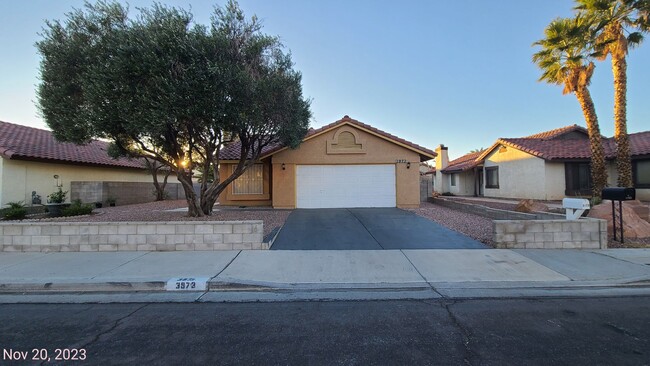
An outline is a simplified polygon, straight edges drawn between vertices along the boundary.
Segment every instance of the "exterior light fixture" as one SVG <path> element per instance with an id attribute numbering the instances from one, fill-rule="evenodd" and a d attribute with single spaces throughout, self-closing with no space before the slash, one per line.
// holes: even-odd
<path id="1" fill-rule="evenodd" d="M 409 163 L 411 162 L 407 162 L 406 167 L 408 169 L 410 169 L 411 164 Z"/>
<path id="2" fill-rule="evenodd" d="M 283 162 L 281 166 L 282 170 L 286 170 L 285 162 L 284 164 Z"/>

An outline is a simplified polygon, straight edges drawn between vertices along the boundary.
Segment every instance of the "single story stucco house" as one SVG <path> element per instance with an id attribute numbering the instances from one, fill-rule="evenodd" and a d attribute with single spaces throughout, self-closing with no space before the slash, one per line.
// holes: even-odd
<path id="1" fill-rule="evenodd" d="M 449 161 L 447 147 L 440 145 L 436 150 L 439 156 L 436 160 L 435 179 L 435 190 L 440 193 L 448 192 L 456 195 L 522 199 L 526 198 L 542 200 L 559 200 L 568 196 L 590 196 L 591 188 L 590 149 L 587 129 L 576 125 L 572 125 L 520 138 L 500 138 L 489 148 L 483 151 L 466 154 L 457 159 Z M 650 131 L 629 134 L 633 172 L 634 185 L 637 190 L 637 199 L 650 200 Z M 616 166 L 616 146 L 614 138 L 602 138 L 606 157 L 609 186 L 616 186 L 617 177 Z"/>
<path id="2" fill-rule="evenodd" d="M 317 129 L 310 129 L 298 148 L 292 149 L 282 146 L 269 146 L 263 151 L 258 163 L 248 169 L 224 190 L 219 199 L 220 205 L 257 206 L 271 206 L 275 208 L 330 208 L 353 207 L 393 207 L 410 208 L 419 207 L 420 163 L 435 158 L 435 152 L 345 116 L 340 120 Z M 236 141 L 221 151 L 220 173 L 222 177 L 229 177 L 240 157 L 240 146 Z"/>
<path id="3" fill-rule="evenodd" d="M 50 131 L 0 121 L 0 208 L 11 202 L 22 201 L 29 206 L 38 201 L 35 196 L 40 196 L 40 202 L 45 205 L 47 196 L 60 188 L 69 192 L 67 201 L 75 197 L 103 197 L 99 192 L 74 192 L 71 182 L 80 182 L 79 189 L 110 189 L 112 193 L 104 192 L 104 196 L 111 196 L 117 200 L 118 204 L 139 202 L 143 200 L 150 201 L 154 198 L 151 192 L 154 188 L 152 176 L 145 169 L 142 161 L 135 159 L 113 159 L 107 154 L 108 142 L 94 140 L 85 145 L 58 142 Z M 170 187 L 178 185 L 175 177 L 169 176 Z M 110 187 L 100 184 L 110 182 Z M 101 201 L 100 199 L 82 201 Z"/>

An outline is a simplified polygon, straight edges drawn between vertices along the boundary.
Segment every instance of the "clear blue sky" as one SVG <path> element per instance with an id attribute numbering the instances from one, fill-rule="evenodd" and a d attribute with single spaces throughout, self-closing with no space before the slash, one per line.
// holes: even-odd
<path id="1" fill-rule="evenodd" d="M 531 61 L 532 43 L 542 37 L 545 26 L 555 17 L 572 15 L 572 0 L 523 1 L 519 0 L 484 1 L 480 0 L 432 1 L 338 0 L 240 0 L 240 5 L 248 16 L 255 14 L 262 19 L 267 33 L 280 36 L 284 44 L 292 53 L 296 68 L 302 72 L 305 96 L 312 98 L 313 127 L 320 127 L 346 115 L 431 149 L 441 143 L 449 146 L 450 157 L 457 157 L 475 148 L 488 147 L 499 137 L 518 137 L 575 123 L 584 126 L 584 119 L 574 95 L 562 95 L 560 87 L 536 82 L 540 72 Z M 45 19 L 62 19 L 67 11 L 82 6 L 83 1 L 71 0 L 0 1 L 0 120 L 37 127 L 46 128 L 35 107 L 35 87 L 38 83 L 39 57 L 34 46 Z M 650 129 L 650 94 L 650 43 L 631 52 L 628 61 L 628 131 L 635 132 Z M 603 135 L 613 135 L 613 96 L 610 60 L 598 63 L 591 87 Z M 214 5 L 225 1 L 163 0 L 165 4 L 191 9 L 197 22 L 207 24 Z M 134 0 L 129 2 L 134 15 L 137 7 L 150 5 L 152 1 Z"/>

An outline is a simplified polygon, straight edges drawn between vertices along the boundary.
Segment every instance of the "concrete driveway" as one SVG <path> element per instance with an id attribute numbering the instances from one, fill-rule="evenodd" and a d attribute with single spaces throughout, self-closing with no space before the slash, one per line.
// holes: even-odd
<path id="1" fill-rule="evenodd" d="M 370 250 L 393 249 L 485 249 L 485 245 L 475 240 L 408 211 L 395 208 L 355 208 L 351 209 L 297 209 L 290 214 L 271 248 L 273 250 Z"/>

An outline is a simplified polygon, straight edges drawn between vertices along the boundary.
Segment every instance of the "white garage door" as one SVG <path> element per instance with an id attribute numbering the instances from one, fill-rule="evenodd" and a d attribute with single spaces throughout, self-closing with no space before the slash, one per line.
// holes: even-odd
<path id="1" fill-rule="evenodd" d="M 297 169 L 297 208 L 329 208 L 362 207 L 396 207 L 395 165 L 299 165 Z"/>

